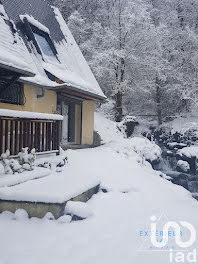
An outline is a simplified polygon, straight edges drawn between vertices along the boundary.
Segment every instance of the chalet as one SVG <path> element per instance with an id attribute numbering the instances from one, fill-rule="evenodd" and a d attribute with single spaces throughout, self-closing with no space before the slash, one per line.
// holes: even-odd
<path id="1" fill-rule="evenodd" d="M 94 121 L 94 108 L 95 102 L 105 100 L 105 97 L 81 52 L 58 9 L 49 5 L 47 1 L 39 0 L 0 0 L 0 154 L 9 149 L 12 155 L 16 155 L 23 147 L 36 148 L 37 153 L 57 152 L 60 146 L 93 145 Z"/>

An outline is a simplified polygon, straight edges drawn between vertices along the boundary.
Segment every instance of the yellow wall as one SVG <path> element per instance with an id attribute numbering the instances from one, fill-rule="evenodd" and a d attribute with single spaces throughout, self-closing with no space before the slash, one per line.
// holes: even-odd
<path id="1" fill-rule="evenodd" d="M 76 105 L 76 143 L 79 144 L 81 143 L 81 107 L 80 105 Z"/>
<path id="2" fill-rule="evenodd" d="M 51 114 L 52 113 L 56 113 L 56 107 L 57 97 L 56 92 L 49 90 L 46 89 L 45 96 L 42 98 L 37 98 L 37 94 L 41 94 L 42 90 L 36 86 L 24 84 L 25 104 L 23 105 L 17 105 L 4 103 L 0 103 L 0 108 L 5 109 L 34 112 L 47 113 Z M 83 101 L 82 110 L 82 144 L 86 144 L 90 145 L 93 144 L 94 119 L 94 101 L 86 100 L 88 101 Z M 78 133 L 77 136 L 77 144 L 81 143 L 80 142 L 80 108 L 78 105 L 77 111 L 78 117 L 76 122 L 77 122 Z"/>
<path id="3" fill-rule="evenodd" d="M 57 102 L 56 96 L 56 92 L 49 90 L 46 89 L 45 97 L 41 98 L 37 98 L 37 94 L 41 94 L 42 90 L 39 88 L 32 85 L 30 85 L 24 84 L 25 105 L 17 105 L 4 103 L 0 103 L 0 108 L 5 109 L 34 112 L 47 113 L 51 114 L 56 112 L 56 100 Z"/>
<path id="4" fill-rule="evenodd" d="M 85 101 L 83 102 L 82 113 L 82 144 L 89 144 L 89 145 L 93 144 L 93 140 L 94 124 L 94 101 Z"/>

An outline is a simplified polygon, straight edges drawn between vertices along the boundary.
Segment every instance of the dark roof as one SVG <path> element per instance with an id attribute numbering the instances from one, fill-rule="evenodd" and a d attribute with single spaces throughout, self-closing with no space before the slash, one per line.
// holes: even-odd
<path id="1" fill-rule="evenodd" d="M 65 38 L 56 19 L 54 15 L 54 14 L 53 10 L 48 2 L 44 0 L 1 0 L 7 13 L 9 18 L 13 20 L 17 27 L 20 25 L 21 21 L 19 16 L 27 14 L 34 17 L 34 18 L 47 27 L 50 31 L 51 36 L 53 40 L 58 42 Z"/>

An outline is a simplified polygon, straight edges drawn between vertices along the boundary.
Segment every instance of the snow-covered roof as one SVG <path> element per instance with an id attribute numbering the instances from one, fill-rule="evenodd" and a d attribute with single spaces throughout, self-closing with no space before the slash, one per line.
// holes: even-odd
<path id="1" fill-rule="evenodd" d="M 22 77 L 20 81 L 27 82 L 53 89 L 61 88 L 62 89 L 66 88 L 65 91 L 74 90 L 79 93 L 86 94 L 101 99 L 105 99 L 105 96 L 102 91 L 92 72 L 74 39 L 63 18 L 58 9 L 49 5 L 46 1 L 38 0 L 19 0 L 16 7 L 15 1 L 9 0 L 2 0 L 5 9 L 15 25 L 20 26 L 20 32 L 26 44 L 26 52 L 28 51 L 30 59 L 24 60 L 28 62 L 35 74 L 35 77 Z M 30 40 L 27 41 L 26 32 L 27 28 L 25 28 L 24 23 L 27 20 L 29 24 L 39 29 L 49 36 L 57 53 L 56 55 L 57 59 L 50 58 L 43 53 L 41 48 L 41 54 L 39 54 L 38 49 Z M 49 74 L 63 82 L 61 84 L 49 78 Z M 22 63 L 20 59 L 18 63 Z M 0 37 L 1 39 L 1 32 Z"/>
<path id="2" fill-rule="evenodd" d="M 64 35 L 65 39 L 60 43 L 57 43 L 56 47 L 60 52 L 60 58 L 63 64 L 66 66 L 68 74 L 71 72 L 77 76 L 79 77 L 75 79 L 78 85 L 83 89 L 83 90 L 95 93 L 96 94 L 105 97 L 101 89 L 90 68 L 79 48 L 69 29 L 66 24 L 60 12 L 57 8 L 53 7 L 55 15 L 56 18 Z M 67 83 L 67 80 L 65 80 L 65 83 Z"/>
<path id="3" fill-rule="evenodd" d="M 17 32 L 13 32 L 15 31 L 15 27 L 14 25 L 9 19 L 2 4 L 0 4 L 0 67 L 6 68 L 22 74 L 23 75 L 30 76 L 34 76 L 33 71 L 31 65 L 30 63 L 29 65 L 30 57 L 30 56 L 25 45 Z"/>

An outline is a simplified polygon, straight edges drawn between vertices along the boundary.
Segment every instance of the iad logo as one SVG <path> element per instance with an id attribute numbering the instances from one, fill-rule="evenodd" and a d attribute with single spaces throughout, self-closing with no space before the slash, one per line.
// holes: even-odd
<path id="1" fill-rule="evenodd" d="M 173 263 L 173 262 L 180 263 L 178 262 L 185 263 L 196 263 L 196 249 L 192 249 L 194 250 L 191 252 L 187 250 L 195 243 L 196 239 L 196 231 L 194 227 L 190 223 L 185 221 L 181 221 L 178 223 L 173 221 L 169 221 L 165 224 L 164 225 L 162 231 L 160 231 L 162 237 L 159 242 L 156 235 L 157 231 L 157 220 L 156 216 L 152 216 L 151 219 L 151 234 L 150 238 L 152 245 L 156 248 L 164 248 L 168 245 L 170 234 L 172 231 L 170 230 L 174 230 L 174 237 L 176 245 L 182 250 L 178 250 L 170 249 L 170 262 Z M 187 241 L 183 241 L 182 236 L 183 231 L 181 231 L 181 227 L 187 230 L 189 234 L 188 240 Z"/>

